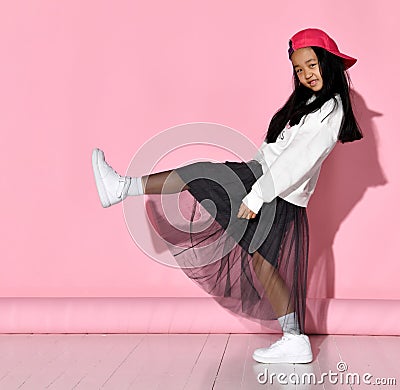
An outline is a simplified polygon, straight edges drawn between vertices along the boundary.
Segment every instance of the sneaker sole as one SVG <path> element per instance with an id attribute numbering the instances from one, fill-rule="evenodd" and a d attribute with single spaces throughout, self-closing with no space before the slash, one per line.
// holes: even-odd
<path id="1" fill-rule="evenodd" d="M 99 166 L 99 161 L 104 161 L 104 154 L 101 150 L 97 148 L 93 150 L 92 155 L 92 164 L 94 175 L 96 185 L 102 206 L 106 208 L 111 206 L 111 203 L 107 195 L 107 193 L 100 173 Z"/>
<path id="2" fill-rule="evenodd" d="M 284 357 L 286 358 L 278 357 L 274 358 L 274 357 L 267 358 L 254 354 L 253 355 L 253 359 L 258 362 L 261 363 L 311 363 L 313 359 L 312 355 L 289 356 Z"/>

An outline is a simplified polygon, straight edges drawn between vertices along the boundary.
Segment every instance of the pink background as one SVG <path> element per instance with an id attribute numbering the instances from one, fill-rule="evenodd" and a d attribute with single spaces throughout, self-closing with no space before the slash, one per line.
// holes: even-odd
<path id="1" fill-rule="evenodd" d="M 385 1 L 383 8 L 378 1 L 318 1 L 308 5 L 292 1 L 146 1 L 2 1 L 0 8 L 1 86 L 0 90 L 1 166 L 0 297 L 206 297 L 181 271 L 158 264 L 137 248 L 128 232 L 120 205 L 104 210 L 98 200 L 90 164 L 91 151 L 95 146 L 104 149 L 108 159 L 118 171 L 125 172 L 136 150 L 153 136 L 174 125 L 199 121 L 220 123 L 238 130 L 259 146 L 271 116 L 283 103 L 291 91 L 291 66 L 287 56 L 288 39 L 299 29 L 318 26 L 333 36 L 342 51 L 359 59 L 350 72 L 355 89 L 355 110 L 366 137 L 362 142 L 337 146 L 323 168 L 317 190 L 308 207 L 311 230 L 311 249 L 308 294 L 310 298 L 400 300 L 398 240 L 399 153 L 398 108 L 399 79 L 396 75 L 400 58 L 398 47 L 398 6 L 396 1 Z"/>

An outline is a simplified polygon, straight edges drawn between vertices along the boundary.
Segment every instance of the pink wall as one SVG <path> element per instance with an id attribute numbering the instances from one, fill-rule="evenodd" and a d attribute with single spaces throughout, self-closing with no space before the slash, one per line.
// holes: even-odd
<path id="1" fill-rule="evenodd" d="M 1 86 L 0 90 L 1 166 L 0 297 L 201 297 L 206 295 L 179 271 L 159 264 L 136 247 L 126 227 L 121 204 L 103 211 L 98 200 L 90 164 L 92 147 L 101 147 L 117 170 L 125 172 L 137 149 L 153 136 L 174 125 L 199 121 L 220 123 L 240 131 L 259 146 L 269 119 L 291 91 L 291 68 L 287 56 L 288 38 L 297 31 L 308 26 L 323 28 L 334 37 L 344 52 L 360 59 L 350 72 L 356 91 L 356 110 L 366 137 L 362 142 L 338 146 L 324 166 L 317 191 L 309 206 L 312 239 L 309 294 L 310 298 L 400 299 L 398 240 L 399 154 L 396 148 L 400 138 L 397 124 L 399 79 L 395 74 L 400 60 L 397 42 L 397 1 L 386 1 L 383 8 L 378 1 L 320 1 L 309 4 L 290 1 L 146 1 L 58 1 L 43 0 L 34 2 L 14 1 L 0 4 Z"/>

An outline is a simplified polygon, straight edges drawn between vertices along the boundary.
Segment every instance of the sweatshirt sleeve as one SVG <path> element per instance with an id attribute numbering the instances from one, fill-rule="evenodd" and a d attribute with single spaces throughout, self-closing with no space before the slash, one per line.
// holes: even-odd
<path id="1" fill-rule="evenodd" d="M 243 198 L 242 202 L 255 213 L 258 213 L 264 202 L 270 202 L 278 196 L 291 189 L 295 189 L 308 178 L 312 177 L 313 173 L 319 168 L 324 160 L 336 144 L 343 116 L 343 110 L 339 96 L 336 107 L 334 98 L 325 103 L 318 111 L 309 114 L 296 126 L 299 126 L 298 132 L 291 142 L 285 149 L 276 159 L 269 168 L 254 184 L 250 192 Z"/>

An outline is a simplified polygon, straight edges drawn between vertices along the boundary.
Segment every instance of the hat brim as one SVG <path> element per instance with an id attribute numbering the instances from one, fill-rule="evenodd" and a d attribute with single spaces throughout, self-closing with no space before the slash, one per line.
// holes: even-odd
<path id="1" fill-rule="evenodd" d="M 345 69 L 349 69 L 352 65 L 353 66 L 357 61 L 358 60 L 352 57 L 351 57 L 339 52 L 335 52 L 331 51 L 331 53 L 343 59 L 344 65 L 345 65 Z"/>

